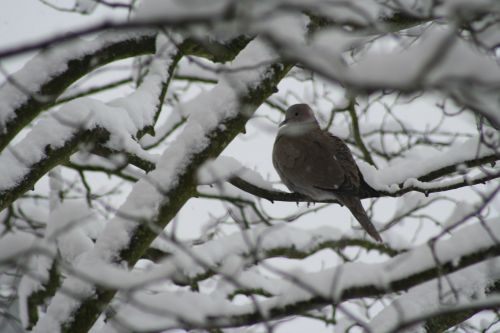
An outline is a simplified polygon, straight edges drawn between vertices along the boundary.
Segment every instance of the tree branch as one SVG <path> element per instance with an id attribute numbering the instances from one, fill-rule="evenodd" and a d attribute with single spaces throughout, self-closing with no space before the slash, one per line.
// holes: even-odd
<path id="1" fill-rule="evenodd" d="M 66 96 L 59 98 L 55 101 L 53 105 L 57 105 L 82 97 L 91 95 L 97 93 L 112 89 L 125 84 L 133 82 L 133 79 L 130 77 L 118 80 L 99 86 L 88 88 L 88 89 Z"/>
<path id="2" fill-rule="evenodd" d="M 154 51 L 149 48 L 154 46 L 154 36 L 146 35 L 137 39 L 127 40 L 122 44 L 111 44 L 108 49 L 99 49 L 99 52 L 109 52 L 107 57 L 105 53 L 101 58 L 98 52 L 92 53 L 92 57 L 76 58 L 67 62 L 72 69 L 65 71 L 61 74 L 50 79 L 47 84 L 53 94 L 49 99 L 42 102 L 34 96 L 29 96 L 25 104 L 13 112 L 20 115 L 9 120 L 8 132 L 0 133 L 0 149 L 7 144 L 9 140 L 13 138 L 17 132 L 41 112 L 43 108 L 50 106 L 68 85 L 78 78 L 78 75 L 82 75 L 91 70 L 90 63 L 93 58 L 112 60 L 122 58 L 128 55 L 135 55 L 145 52 Z M 31 164 L 29 173 L 13 186 L 0 190 L 0 212 L 18 197 L 33 187 L 36 182 L 54 166 L 62 163 L 69 158 L 81 144 L 89 143 L 98 145 L 108 140 L 109 134 L 102 128 L 97 128 L 90 131 L 81 129 L 75 131 L 72 137 L 67 139 L 63 145 L 55 149 L 49 146 L 45 147 L 45 154 L 36 162 Z M 223 45 L 216 46 L 216 41 L 210 44 L 214 48 L 226 50 L 223 58 L 217 55 L 211 55 L 216 59 L 229 59 L 237 54 L 241 48 L 248 42 L 248 38 L 237 38 Z M 200 45 L 191 40 L 186 40 L 181 46 L 183 52 L 199 52 L 207 45 Z M 153 124 L 146 124 L 145 128 L 139 130 L 136 136 L 143 134 Z M 162 100 L 166 91 L 166 86 L 164 86 L 160 100 Z M 87 63 L 87 67 L 82 65 L 82 61 Z M 167 69 L 173 72 L 174 67 Z M 162 102 L 158 104 L 159 108 Z"/>
<path id="3" fill-rule="evenodd" d="M 491 296 L 487 298 L 469 302 L 464 304 L 445 306 L 433 311 L 426 311 L 422 314 L 406 320 L 402 320 L 402 322 L 387 333 L 395 333 L 400 332 L 417 324 L 424 322 L 424 328 L 428 333 L 443 332 L 452 327 L 461 323 L 481 311 L 491 309 L 489 310 L 497 309 L 500 305 L 500 299 L 494 294 L 500 291 L 499 285 L 500 281 L 497 280 L 492 287 L 485 290 L 486 294 Z"/>
<path id="4" fill-rule="evenodd" d="M 154 52 L 155 46 L 155 35 L 151 33 L 124 35 L 120 38 L 115 35 L 103 34 L 91 43 L 102 43 L 102 46 L 89 50 L 85 46 L 89 41 L 79 42 L 81 48 L 85 52 L 77 51 L 73 56 L 66 59 L 58 66 L 67 68 L 61 72 L 49 75 L 41 82 L 37 88 L 30 92 L 20 92 L 23 101 L 10 110 L 2 110 L 12 114 L 4 124 L 0 131 L 0 152 L 4 149 L 19 131 L 32 121 L 41 111 L 53 105 L 60 94 L 69 86 L 84 75 L 101 66 L 120 59 Z M 57 61 L 60 55 L 57 49 L 49 54 L 40 54 L 41 63 L 33 65 L 28 69 L 33 72 L 45 70 L 41 68 L 36 68 L 52 61 Z M 8 88 L 8 82 L 0 87 L 0 93 Z M 15 74 L 10 77 L 10 80 L 17 80 Z M 28 83 L 16 82 L 22 86 Z"/>
<path id="5" fill-rule="evenodd" d="M 255 279 L 255 274 L 251 273 L 246 279 L 243 272 L 234 277 L 239 291 L 252 293 L 257 291 L 270 298 L 259 300 L 259 306 L 266 309 L 266 318 L 256 307 L 231 303 L 223 303 L 220 299 L 214 300 L 212 305 L 204 298 L 204 307 L 197 309 L 196 317 L 173 310 L 172 305 L 154 301 L 161 306 L 148 308 L 148 314 L 155 313 L 163 318 L 172 317 L 170 324 L 166 324 L 157 330 L 180 328 L 218 328 L 250 325 L 300 314 L 315 309 L 319 309 L 332 304 L 338 305 L 349 300 L 370 297 L 375 297 L 405 290 L 481 262 L 486 258 L 496 257 L 500 255 L 500 245 L 495 240 L 499 233 L 498 218 L 488 222 L 488 231 L 479 222 L 460 230 L 447 240 L 439 240 L 432 249 L 428 244 L 424 244 L 405 253 L 401 254 L 382 263 L 374 264 L 362 263 L 341 265 L 315 273 L 290 273 L 276 269 L 272 272 L 279 277 L 272 279 Z M 133 322 L 134 314 L 140 315 L 141 308 L 122 312 L 125 317 L 118 313 L 118 319 L 135 327 Z M 472 242 L 461 248 L 468 236 L 483 240 L 482 243 Z M 359 276 L 359 270 L 372 272 L 369 276 Z M 439 263 L 432 255 L 433 250 L 439 254 Z M 489 231 L 497 236 L 487 237 Z"/>
<path id="6" fill-rule="evenodd" d="M 360 131 L 358 122 L 358 118 L 356 113 L 355 106 L 356 103 L 354 98 L 351 98 L 349 102 L 348 109 L 351 118 L 352 124 L 352 128 L 354 136 L 355 141 L 357 146 L 361 151 L 366 162 L 375 167 L 376 165 L 371 156 L 363 141 Z"/>
<path id="7" fill-rule="evenodd" d="M 103 34 L 93 41 L 81 41 L 71 47 L 75 48 L 74 55 L 67 58 L 61 66 L 66 66 L 66 70 L 49 75 L 39 84 L 37 88 L 24 91 L 23 86 L 29 84 L 17 81 L 16 74 L 9 77 L 6 83 L 0 87 L 0 98 L 3 90 L 7 96 L 11 94 L 10 90 L 12 85 L 23 101 L 11 109 L 3 110 L 5 117 L 12 112 L 4 124 L 0 124 L 0 152 L 4 149 L 20 130 L 32 121 L 41 111 L 59 103 L 57 99 L 67 87 L 86 74 L 99 67 L 117 60 L 140 55 L 154 53 L 156 32 L 152 31 L 147 31 L 140 33 L 124 33 L 121 38 L 116 36 L 117 31 Z M 252 39 L 245 36 L 240 36 L 221 44 L 215 41 L 206 42 L 190 39 L 185 40 L 179 47 L 183 53 L 206 57 L 213 61 L 229 61 Z M 24 68 L 19 71 L 28 70 L 32 72 L 45 71 L 46 64 L 56 61 L 60 62 L 61 55 L 58 50 L 48 54 L 42 53 L 38 57 L 42 60 L 28 68 Z M 89 47 L 96 44 L 103 44 L 98 47 Z"/>
<path id="8" fill-rule="evenodd" d="M 362 199 L 366 198 L 389 197 L 398 197 L 410 192 L 417 192 L 424 193 L 425 195 L 442 192 L 484 183 L 494 179 L 500 178 L 500 172 L 490 172 L 478 177 L 473 178 L 465 176 L 456 178 L 453 182 L 432 186 L 432 183 L 428 183 L 423 186 L 416 185 L 408 186 L 399 183 L 399 190 L 391 191 L 376 190 L 365 182 L 357 193 L 349 192 L 341 192 L 344 194 L 353 195 L 357 195 Z M 306 202 L 329 203 L 338 203 L 338 200 L 314 200 L 302 194 L 286 192 L 279 190 L 271 190 L 252 183 L 238 176 L 235 176 L 227 180 L 234 186 L 245 192 L 267 200 L 271 202 L 279 201 L 288 202 Z M 428 182 L 434 179 L 446 176 L 450 173 L 456 172 L 458 166 L 465 165 L 469 167 L 474 167 L 489 163 L 495 163 L 500 157 L 496 154 L 492 154 L 481 158 L 463 161 L 439 168 L 417 178 L 418 182 Z M 143 159 L 133 154 L 126 153 L 128 162 L 141 169 L 147 172 L 155 169 L 155 163 Z M 101 156 L 108 156 L 114 152 L 102 147 L 96 147 L 93 152 Z"/>

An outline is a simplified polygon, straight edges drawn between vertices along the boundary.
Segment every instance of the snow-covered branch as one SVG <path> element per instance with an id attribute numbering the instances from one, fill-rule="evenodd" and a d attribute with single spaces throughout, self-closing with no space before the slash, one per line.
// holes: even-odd
<path id="1" fill-rule="evenodd" d="M 450 274 L 446 279 L 441 278 L 441 283 L 437 280 L 430 281 L 412 288 L 406 293 L 398 297 L 387 307 L 371 320 L 370 327 L 376 332 L 398 332 L 417 324 L 423 326 L 427 332 L 447 329 L 465 320 L 477 312 L 490 308 L 498 303 L 499 280 L 498 275 L 498 259 L 494 258 L 484 262 L 473 265 L 458 272 Z M 488 267 L 494 267 L 491 271 Z"/>
<path id="2" fill-rule="evenodd" d="M 47 172 L 53 167 L 67 159 L 83 144 L 98 144 L 105 145 L 118 150 L 130 150 L 140 155 L 142 150 L 133 138 L 140 135 L 155 123 L 161 108 L 165 94 L 176 64 L 179 58 L 179 52 L 175 46 L 167 43 L 158 43 L 157 57 L 151 65 L 150 71 L 136 91 L 124 98 L 117 99 L 107 104 L 87 98 L 71 101 L 45 119 L 35 125 L 25 138 L 5 152 L 0 157 L 0 167 L 3 171 L 0 183 L 0 207 L 3 209 L 29 189 Z"/>
<path id="3" fill-rule="evenodd" d="M 19 131 L 28 124 L 43 110 L 51 106 L 62 92 L 70 85 L 84 75 L 96 68 L 119 59 L 154 52 L 155 44 L 154 45 L 155 35 L 153 31 L 148 32 L 126 33 L 105 33 L 99 36 L 92 41 L 82 40 L 75 41 L 63 47 L 44 52 L 35 57 L 20 70 L 7 78 L 6 82 L 0 87 L 0 151 L 4 149 Z"/>
<path id="4" fill-rule="evenodd" d="M 128 304 L 123 306 L 114 318 L 121 325 L 125 325 L 136 331 L 161 330 L 186 327 L 195 328 L 227 327 L 249 325 L 265 320 L 273 320 L 332 304 L 339 304 L 350 299 L 362 297 L 373 297 L 390 292 L 402 291 L 433 279 L 442 279 L 444 275 L 460 270 L 482 261 L 485 255 L 491 257 L 500 255 L 500 244 L 495 240 L 500 238 L 499 219 L 487 221 L 488 230 L 480 223 L 467 227 L 454 234 L 450 239 L 437 241 L 434 245 L 425 244 L 379 264 L 350 263 L 314 273 L 308 273 L 297 271 L 290 273 L 277 269 L 273 271 L 280 279 L 263 278 L 251 272 L 232 270 L 231 277 L 240 285 L 250 290 L 264 290 L 268 298 L 259 302 L 259 309 L 251 303 L 240 305 L 231 302 L 217 292 L 207 295 L 190 292 L 166 292 L 153 295 L 141 294 L 133 295 Z M 485 265 L 481 272 L 489 281 L 499 279 L 500 273 L 490 265 Z M 193 309 L 193 305 L 197 311 L 183 311 L 187 307 Z M 228 287 L 234 285 L 233 281 L 228 280 Z M 138 320 L 145 317 L 149 320 Z M 476 239 L 481 242 L 470 241 Z"/>
<path id="5" fill-rule="evenodd" d="M 58 103 L 57 98 L 73 83 L 83 76 L 104 65 L 114 61 L 130 57 L 154 53 L 157 30 L 149 30 L 139 29 L 135 31 L 128 31 L 120 32 L 114 31 L 103 33 L 92 41 L 82 40 L 76 40 L 53 50 L 45 51 L 36 56 L 20 70 L 12 75 L 8 76 L 6 81 L 0 88 L 0 152 L 4 149 L 14 137 L 42 111 Z M 186 54 L 193 54 L 206 57 L 214 61 L 227 61 L 232 59 L 251 39 L 243 36 L 238 36 L 233 39 L 225 40 L 222 44 L 215 41 L 203 43 L 190 39 L 180 42 L 177 46 Z"/>

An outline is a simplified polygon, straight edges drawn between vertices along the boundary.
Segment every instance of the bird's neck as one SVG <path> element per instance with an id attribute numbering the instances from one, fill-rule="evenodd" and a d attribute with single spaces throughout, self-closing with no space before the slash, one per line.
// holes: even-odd
<path id="1" fill-rule="evenodd" d="M 306 135 L 312 131 L 318 130 L 320 129 L 318 123 L 315 121 L 308 121 L 310 122 L 290 123 L 283 126 L 279 129 L 278 135 L 293 136 L 297 136 Z"/>

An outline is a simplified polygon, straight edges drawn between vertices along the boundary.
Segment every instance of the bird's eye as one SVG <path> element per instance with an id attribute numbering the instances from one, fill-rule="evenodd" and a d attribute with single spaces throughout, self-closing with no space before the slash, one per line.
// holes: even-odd
<path id="1" fill-rule="evenodd" d="M 298 112 L 295 112 L 295 116 L 298 116 Z"/>

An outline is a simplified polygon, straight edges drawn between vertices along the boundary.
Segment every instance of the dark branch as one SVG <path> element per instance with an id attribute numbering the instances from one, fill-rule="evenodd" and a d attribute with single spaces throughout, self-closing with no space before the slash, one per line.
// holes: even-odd
<path id="1" fill-rule="evenodd" d="M 19 131 L 32 121 L 41 111 L 50 107 L 54 104 L 59 95 L 74 82 L 86 74 L 101 66 L 120 59 L 155 52 L 155 36 L 149 33 L 133 38 L 107 43 L 100 48 L 84 55 L 80 54 L 72 59 L 68 59 L 65 64 L 61 63 L 60 66 L 66 66 L 67 69 L 56 75 L 47 77 L 46 81 L 41 84 L 37 92 L 31 95 L 25 96 L 25 100 L 13 111 L 14 115 L 6 122 L 5 127 L 0 133 L 0 152 L 4 149 Z"/>

